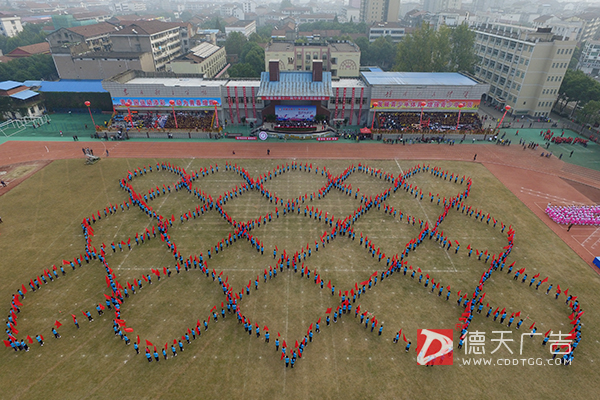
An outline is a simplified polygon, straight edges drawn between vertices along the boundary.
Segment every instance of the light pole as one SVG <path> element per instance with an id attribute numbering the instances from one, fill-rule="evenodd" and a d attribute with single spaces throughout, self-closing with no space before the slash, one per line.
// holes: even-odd
<path id="1" fill-rule="evenodd" d="M 461 110 L 464 106 L 464 104 L 463 103 L 459 103 L 458 106 L 459 110 L 457 122 L 456 129 L 458 132 L 460 120 L 461 114 Z"/>
<path id="2" fill-rule="evenodd" d="M 131 105 L 132 105 L 131 101 L 128 100 L 125 104 L 127 107 L 129 120 L 132 128 L 135 126 L 133 126 L 132 115 L 130 109 Z"/>
<path id="3" fill-rule="evenodd" d="M 172 111 L 175 123 L 176 129 L 178 129 L 178 124 L 176 116 L 174 109 L 175 102 L 174 100 L 170 100 L 169 103 L 171 105 L 172 109 Z"/>
<path id="4" fill-rule="evenodd" d="M 375 104 L 372 105 L 373 113 L 373 117 L 372 122 L 371 129 L 372 131 L 374 127 L 374 123 L 376 115 L 376 109 L 377 105 Z"/>
<path id="5" fill-rule="evenodd" d="M 499 130 L 500 125 L 502 124 L 503 120 L 507 113 L 507 112 L 512 108 L 508 105 L 505 106 L 505 111 L 496 128 L 495 131 Z"/>
<path id="6" fill-rule="evenodd" d="M 214 106 L 215 110 L 215 115 L 216 125 L 217 131 L 219 128 L 219 123 L 217 107 L 219 103 L 216 101 L 211 99 L 210 104 Z"/>
<path id="7" fill-rule="evenodd" d="M 422 129 L 422 122 L 423 118 L 424 108 L 426 106 L 426 102 L 424 101 L 423 101 L 420 103 L 421 107 L 422 111 L 421 109 L 420 122 L 420 126 Z"/>

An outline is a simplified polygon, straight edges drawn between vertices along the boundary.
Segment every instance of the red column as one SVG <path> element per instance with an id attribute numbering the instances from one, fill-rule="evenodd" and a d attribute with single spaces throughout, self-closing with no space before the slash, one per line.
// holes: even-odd
<path id="1" fill-rule="evenodd" d="M 355 89 L 353 86 L 352 91 L 351 100 L 350 111 L 349 124 L 352 125 L 353 119 L 353 112 L 355 100 Z"/>
<path id="2" fill-rule="evenodd" d="M 251 89 L 252 98 L 252 102 L 253 118 L 256 119 L 256 105 L 255 100 L 256 102 L 255 94 L 255 90 L 253 86 Z"/>
<path id="3" fill-rule="evenodd" d="M 361 122 L 361 117 L 363 101 L 364 89 L 364 87 L 361 87 L 361 90 L 359 104 L 358 125 L 359 124 L 360 126 Z"/>
<path id="4" fill-rule="evenodd" d="M 240 123 L 240 119 L 239 104 L 239 100 L 237 91 L 237 87 L 238 86 L 234 87 L 235 100 L 236 108 L 237 120 L 238 124 Z"/>
<path id="5" fill-rule="evenodd" d="M 336 88 L 335 97 L 335 108 L 334 119 L 337 119 L 338 117 L 338 106 L 339 92 L 339 88 L 340 87 Z"/>
<path id="6" fill-rule="evenodd" d="M 245 115 L 246 121 L 248 118 L 248 112 L 247 103 L 246 92 L 246 88 L 244 85 L 243 89 L 244 105 Z"/>
<path id="7" fill-rule="evenodd" d="M 230 93 L 230 88 L 231 87 L 227 86 L 227 99 L 229 107 L 230 115 L 230 120 L 232 124 L 234 120 L 233 113 L 233 106 Z"/>
<path id="8" fill-rule="evenodd" d="M 342 115 L 341 117 L 342 119 L 345 118 L 345 107 L 346 101 L 345 103 L 346 97 L 346 92 L 347 88 L 344 87 L 343 89 L 342 104 Z"/>

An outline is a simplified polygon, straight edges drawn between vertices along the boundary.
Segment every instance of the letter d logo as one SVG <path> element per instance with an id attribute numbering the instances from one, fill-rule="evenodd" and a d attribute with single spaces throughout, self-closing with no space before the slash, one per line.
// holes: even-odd
<path id="1" fill-rule="evenodd" d="M 420 365 L 453 365 L 453 329 L 418 329 L 417 344 L 417 363 Z"/>

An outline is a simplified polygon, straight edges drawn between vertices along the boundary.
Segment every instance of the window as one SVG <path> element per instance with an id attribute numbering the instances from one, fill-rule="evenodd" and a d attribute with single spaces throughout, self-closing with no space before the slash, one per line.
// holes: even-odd
<path id="1" fill-rule="evenodd" d="M 337 63 L 337 58 L 332 57 L 331 60 L 331 64 L 336 65 Z"/>

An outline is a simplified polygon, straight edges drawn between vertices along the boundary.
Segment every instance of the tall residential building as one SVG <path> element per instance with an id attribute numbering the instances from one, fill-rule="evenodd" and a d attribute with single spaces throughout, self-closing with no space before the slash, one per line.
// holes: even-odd
<path id="1" fill-rule="evenodd" d="M 24 30 L 21 23 L 21 19 L 19 16 L 13 15 L 4 14 L 0 13 L 0 34 L 5 36 L 12 37 L 16 36 L 20 32 Z"/>
<path id="2" fill-rule="evenodd" d="M 479 62 L 475 69 L 475 76 L 490 85 L 490 89 L 485 98 L 494 104 L 510 105 L 512 115 L 524 115 L 548 117 L 557 97 L 559 89 L 576 45 L 576 41 L 566 40 L 561 36 L 554 35 L 550 28 L 539 28 L 535 30 L 511 25 L 483 23 L 474 27 L 476 33 L 475 50 Z"/>
<path id="3" fill-rule="evenodd" d="M 577 68 L 587 74 L 595 77 L 600 75 L 600 41 L 591 40 L 586 42 L 582 49 Z"/>
<path id="4" fill-rule="evenodd" d="M 380 22 L 396 22 L 398 19 L 400 8 L 400 0 L 361 0 L 360 7 L 360 21 L 369 24 Z"/>
<path id="5" fill-rule="evenodd" d="M 360 60 L 360 48 L 354 43 L 347 41 L 301 43 L 295 44 L 292 42 L 280 42 L 274 41 L 265 48 L 265 69 L 269 69 L 269 61 L 274 60 L 279 60 L 279 71 L 312 71 L 313 64 L 313 60 L 322 60 L 323 71 L 331 72 L 332 79 L 343 78 L 355 78 L 359 76 Z"/>
<path id="6" fill-rule="evenodd" d="M 98 24 L 59 29 L 49 34 L 46 38 L 49 44 L 57 71 L 61 79 L 105 79 L 130 69 L 146 71 L 163 71 L 167 63 L 181 55 L 185 46 L 183 42 L 182 34 L 184 30 L 181 23 L 169 23 L 158 21 L 134 21 L 120 25 L 115 25 L 105 22 Z"/>

